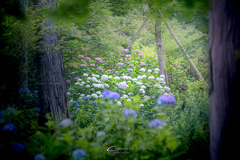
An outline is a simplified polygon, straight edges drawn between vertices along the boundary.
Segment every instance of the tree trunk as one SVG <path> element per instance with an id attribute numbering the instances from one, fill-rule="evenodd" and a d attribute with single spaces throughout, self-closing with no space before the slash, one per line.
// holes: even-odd
<path id="1" fill-rule="evenodd" d="M 240 12 L 239 8 L 240 6 L 239 1 L 233 0 L 211 0 L 212 4 L 212 10 L 210 13 L 210 25 L 209 29 L 210 37 L 209 43 L 210 61 L 211 68 L 210 69 L 210 142 L 210 154 L 212 160 L 231 159 L 237 159 L 239 156 L 239 148 L 237 147 L 240 141 L 239 134 L 237 131 L 239 124 L 240 102 L 239 98 L 240 84 L 240 36 Z M 236 147 L 232 145 L 236 143 Z"/>
<path id="2" fill-rule="evenodd" d="M 166 25 L 168 29 L 172 35 L 179 47 L 182 47 L 183 52 L 186 54 L 188 61 L 189 62 L 191 67 L 197 75 L 199 79 L 201 76 L 202 78 L 207 86 L 209 86 L 207 84 L 198 70 L 191 59 L 190 58 L 189 56 L 180 42 L 174 32 L 170 26 L 168 22 L 167 21 Z"/>
<path id="3" fill-rule="evenodd" d="M 161 23 L 159 19 L 157 17 L 155 27 L 155 34 L 156 42 L 157 50 L 159 65 L 159 76 L 162 75 L 166 76 L 165 77 L 165 83 L 168 87 L 168 81 L 167 77 L 166 68 L 164 54 L 164 49 L 162 40 L 161 27 Z"/>
<path id="4" fill-rule="evenodd" d="M 140 33 L 143 28 L 148 20 L 148 18 L 146 18 L 143 23 L 134 37 L 131 42 L 128 46 L 127 49 L 129 50 L 130 49 L 132 45 L 135 41 L 137 38 L 137 37 Z"/>
<path id="5" fill-rule="evenodd" d="M 54 29 L 54 24 L 48 17 L 47 20 L 43 22 L 43 27 L 49 27 L 49 29 L 45 30 L 43 34 L 42 41 L 40 45 L 40 49 L 42 50 L 40 63 L 38 67 L 41 80 L 41 84 L 39 88 L 41 113 L 43 119 L 46 114 L 51 112 L 54 117 L 56 121 L 66 118 L 70 117 L 69 109 L 67 103 L 68 101 L 66 91 L 67 93 L 66 85 L 64 69 L 61 49 L 55 49 L 55 47 L 58 47 L 58 42 L 60 39 L 59 33 Z M 56 1 L 50 0 L 44 1 L 44 5 L 52 5 L 52 9 L 56 8 L 56 4 L 53 3 Z M 40 3 L 37 4 L 40 5 Z"/>

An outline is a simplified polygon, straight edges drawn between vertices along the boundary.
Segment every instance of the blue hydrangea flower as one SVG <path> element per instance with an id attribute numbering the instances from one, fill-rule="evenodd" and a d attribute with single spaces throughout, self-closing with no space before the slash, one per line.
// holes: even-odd
<path id="1" fill-rule="evenodd" d="M 102 92 L 103 98 L 105 98 L 105 97 L 110 100 L 112 99 L 113 100 L 118 100 L 120 98 L 120 94 L 116 92 L 114 92 L 110 90 L 106 90 Z"/>
<path id="2" fill-rule="evenodd" d="M 16 134 L 17 129 L 15 125 L 13 123 L 9 123 L 7 124 L 6 124 L 2 127 L 2 131 L 5 132 L 13 132 L 11 133 Z"/>
<path id="3" fill-rule="evenodd" d="M 40 91 L 37 90 L 32 91 L 36 94 Z"/>
<path id="4" fill-rule="evenodd" d="M 44 155 L 40 153 L 41 154 L 37 154 L 34 156 L 34 160 L 45 160 L 46 159 Z"/>
<path id="5" fill-rule="evenodd" d="M 86 96 L 82 99 L 88 101 L 90 99 Z"/>
<path id="6" fill-rule="evenodd" d="M 123 115 L 124 117 L 128 117 L 130 115 L 135 118 L 137 115 L 136 111 L 134 110 L 125 109 L 124 111 L 123 109 Z"/>
<path id="7" fill-rule="evenodd" d="M 21 143 L 14 143 L 11 147 L 11 149 L 16 151 L 19 152 L 25 149 L 25 146 Z"/>
<path id="8" fill-rule="evenodd" d="M 97 106 L 99 105 L 95 102 L 92 102 L 91 105 L 93 106 Z"/>
<path id="9" fill-rule="evenodd" d="M 35 108 L 36 110 L 36 112 L 40 112 L 40 109 L 39 108 Z"/>
<path id="10" fill-rule="evenodd" d="M 74 159 L 79 159 L 86 156 L 86 151 L 85 151 L 81 149 L 77 149 L 73 151 L 72 155 Z"/>
<path id="11" fill-rule="evenodd" d="M 77 105 L 80 104 L 76 101 L 71 101 L 71 104 L 73 105 Z"/>
<path id="12" fill-rule="evenodd" d="M 60 123 L 60 126 L 66 127 L 73 124 L 72 120 L 69 118 L 65 118 L 67 119 L 63 119 Z"/>
<path id="13" fill-rule="evenodd" d="M 106 132 L 104 131 L 100 131 L 97 133 L 97 137 L 100 136 L 106 135 Z"/>
<path id="14" fill-rule="evenodd" d="M 163 126 L 168 125 L 166 123 L 157 119 L 152 120 L 149 124 L 150 129 L 151 128 L 161 126 Z"/>
<path id="15" fill-rule="evenodd" d="M 77 108 L 77 110 L 82 110 L 79 108 Z"/>
<path id="16" fill-rule="evenodd" d="M 166 94 L 162 94 L 164 95 L 159 96 L 157 100 L 157 104 L 160 105 L 174 105 L 176 102 L 176 100 L 174 96 L 172 95 Z"/>
<path id="17" fill-rule="evenodd" d="M 20 88 L 19 93 L 29 93 L 30 92 L 28 88 L 26 87 L 22 87 L 24 88 Z"/>

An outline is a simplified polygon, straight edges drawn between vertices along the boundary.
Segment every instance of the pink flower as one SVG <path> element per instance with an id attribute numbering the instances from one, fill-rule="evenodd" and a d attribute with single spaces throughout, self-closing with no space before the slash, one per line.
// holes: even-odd
<path id="1" fill-rule="evenodd" d="M 111 70 L 108 70 L 108 72 L 111 72 Z"/>
<path id="2" fill-rule="evenodd" d="M 128 69 L 128 71 L 133 71 L 133 69 Z"/>
<path id="3" fill-rule="evenodd" d="M 176 68 L 180 68 L 180 66 L 176 66 Z"/>
<path id="4" fill-rule="evenodd" d="M 90 66 L 95 66 L 95 64 L 90 64 Z"/>
<path id="5" fill-rule="evenodd" d="M 130 55 L 126 55 L 127 58 L 130 58 L 132 56 Z"/>
<path id="6" fill-rule="evenodd" d="M 134 50 L 135 52 L 139 52 L 139 50 Z"/>
<path id="7" fill-rule="evenodd" d="M 147 64 L 142 63 L 139 65 L 144 66 Z"/>
<path id="8" fill-rule="evenodd" d="M 91 58 L 87 57 L 86 56 L 85 60 L 91 61 Z"/>
<path id="9" fill-rule="evenodd" d="M 149 56 L 149 57 L 154 59 L 154 56 Z"/>
<path id="10" fill-rule="evenodd" d="M 70 88 L 69 89 L 69 90 L 73 90 L 74 91 L 76 89 Z"/>
<path id="11" fill-rule="evenodd" d="M 80 67 L 86 67 L 86 65 L 85 64 L 81 64 Z"/>
<path id="12" fill-rule="evenodd" d="M 131 64 L 130 63 L 129 67 L 133 67 L 135 65 Z"/>
<path id="13" fill-rule="evenodd" d="M 124 60 L 120 59 L 118 60 L 122 61 Z"/>
<path id="14" fill-rule="evenodd" d="M 121 52 L 129 53 L 128 52 L 130 51 L 127 49 L 122 49 Z"/>
<path id="15" fill-rule="evenodd" d="M 84 55 L 78 55 L 78 58 L 84 58 Z"/>
<path id="16" fill-rule="evenodd" d="M 143 57 L 145 55 L 142 54 L 138 54 L 139 57 Z"/>
<path id="17" fill-rule="evenodd" d="M 117 63 L 117 66 L 122 66 L 124 64 L 122 63 Z"/>
<path id="18" fill-rule="evenodd" d="M 73 74 L 77 72 L 72 72 L 72 74 Z"/>
<path id="19" fill-rule="evenodd" d="M 103 63 L 103 60 L 100 58 L 95 58 L 95 60 L 100 62 Z"/>
<path id="20" fill-rule="evenodd" d="M 172 65 L 176 66 L 176 63 L 172 63 Z"/>
<path id="21" fill-rule="evenodd" d="M 73 79 L 79 79 L 77 77 Z"/>
<path id="22" fill-rule="evenodd" d="M 66 80 L 67 83 L 72 82 L 70 80 Z"/>
<path id="23" fill-rule="evenodd" d="M 99 67 L 95 68 L 98 70 L 102 70 L 103 72 L 103 68 Z"/>

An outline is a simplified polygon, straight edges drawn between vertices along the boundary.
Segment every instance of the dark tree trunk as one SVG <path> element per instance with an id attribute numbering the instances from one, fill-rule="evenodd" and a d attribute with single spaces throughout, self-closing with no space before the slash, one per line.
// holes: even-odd
<path id="1" fill-rule="evenodd" d="M 42 52 L 40 56 L 40 63 L 38 67 L 39 71 L 38 70 L 41 81 L 40 88 L 39 87 L 40 99 L 41 115 L 42 119 L 47 113 L 51 112 L 53 115 L 55 120 L 59 120 L 70 117 L 69 109 L 67 104 L 68 100 L 67 100 L 65 75 L 64 70 L 62 55 L 62 51 L 59 49 L 55 49 L 58 45 L 58 41 L 60 38 L 59 34 L 56 30 L 52 21 L 48 18 L 44 23 L 43 27 L 49 27 L 49 29 L 45 30 L 42 39 L 42 43 L 40 44 L 40 48 Z M 47 0 L 43 5 L 52 5 L 53 8 L 56 8 L 56 4 L 53 4 L 54 0 Z"/>
<path id="2" fill-rule="evenodd" d="M 159 76 L 162 75 L 166 76 L 165 77 L 165 83 L 168 87 L 168 83 L 166 69 L 164 54 L 164 49 L 162 40 L 161 27 L 161 23 L 159 19 L 156 19 L 155 30 L 155 36 L 156 40 L 157 52 L 159 64 Z"/>
<path id="3" fill-rule="evenodd" d="M 226 159 L 227 160 L 239 158 L 239 147 L 238 147 L 240 140 L 239 133 L 237 130 L 239 127 L 240 99 L 239 95 L 240 89 L 240 23 L 240 6 L 238 0 L 211 0 L 212 4 L 212 10 L 210 14 L 210 38 L 209 42 L 210 60 L 211 67 L 210 70 L 210 92 L 211 90 L 210 98 L 211 102 L 210 115 L 210 154 L 212 160 Z"/>

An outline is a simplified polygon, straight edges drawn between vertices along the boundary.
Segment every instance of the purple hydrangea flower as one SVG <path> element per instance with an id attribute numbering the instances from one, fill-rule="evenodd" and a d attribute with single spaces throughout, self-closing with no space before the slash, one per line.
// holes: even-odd
<path id="1" fill-rule="evenodd" d="M 132 56 L 130 55 L 126 55 L 127 58 L 130 58 Z"/>
<path id="2" fill-rule="evenodd" d="M 139 50 L 134 50 L 135 52 L 139 52 Z"/>
<path id="3" fill-rule="evenodd" d="M 85 64 L 81 64 L 80 67 L 86 67 L 86 65 Z"/>
<path id="4" fill-rule="evenodd" d="M 95 64 L 90 64 L 90 66 L 95 66 Z"/>
<path id="5" fill-rule="evenodd" d="M 11 147 L 11 149 L 16 151 L 19 152 L 25 149 L 25 146 L 21 143 L 14 143 Z"/>
<path id="6" fill-rule="evenodd" d="M 77 72 L 72 72 L 72 74 L 75 74 Z"/>
<path id="7" fill-rule="evenodd" d="M 172 95 L 166 94 L 162 94 L 164 95 L 159 96 L 157 100 L 157 104 L 160 105 L 174 105 L 176 102 L 176 100 L 174 96 Z"/>
<path id="8" fill-rule="evenodd" d="M 91 61 L 91 58 L 90 57 L 86 57 L 85 60 Z"/>
<path id="9" fill-rule="evenodd" d="M 154 56 L 149 56 L 149 57 L 154 59 Z"/>
<path id="10" fill-rule="evenodd" d="M 126 117 L 130 116 L 130 115 L 135 118 L 137 115 L 136 111 L 134 110 L 125 109 L 124 111 L 123 109 L 123 116 Z"/>
<path id="11" fill-rule="evenodd" d="M 128 69 L 128 71 L 133 71 L 133 69 Z"/>
<path id="12" fill-rule="evenodd" d="M 91 105 L 93 106 L 97 106 L 99 105 L 95 102 L 92 102 Z"/>
<path id="13" fill-rule="evenodd" d="M 87 152 L 81 149 L 77 149 L 73 151 L 72 155 L 73 159 L 79 159 L 85 157 L 87 153 L 85 153 Z"/>
<path id="14" fill-rule="evenodd" d="M 73 124 L 72 120 L 69 118 L 65 118 L 67 119 L 63 119 L 60 123 L 60 126 L 66 127 Z"/>
<path id="15" fill-rule="evenodd" d="M 66 80 L 67 83 L 70 83 L 72 81 L 70 80 Z"/>
<path id="16" fill-rule="evenodd" d="M 172 65 L 176 66 L 176 63 L 172 63 Z"/>
<path id="17" fill-rule="evenodd" d="M 124 64 L 122 63 L 117 63 L 117 66 L 122 66 Z"/>
<path id="18" fill-rule="evenodd" d="M 142 66 L 146 66 L 147 65 L 143 63 L 139 64 Z"/>
<path id="19" fill-rule="evenodd" d="M 69 90 L 71 90 L 75 91 L 75 89 L 73 88 L 69 88 Z"/>
<path id="20" fill-rule="evenodd" d="M 2 131 L 5 132 L 13 132 L 11 133 L 16 134 L 17 130 L 16 126 L 12 123 L 7 123 L 9 124 L 5 124 L 2 128 Z"/>
<path id="21" fill-rule="evenodd" d="M 84 55 L 78 55 L 78 58 L 84 58 Z"/>
<path id="22" fill-rule="evenodd" d="M 176 68 L 180 68 L 180 66 L 176 66 Z"/>
<path id="23" fill-rule="evenodd" d="M 95 68 L 100 71 L 101 69 L 103 72 L 103 69 L 104 68 L 100 67 Z"/>
<path id="24" fill-rule="evenodd" d="M 105 98 L 105 97 L 110 100 L 112 99 L 113 100 L 118 100 L 120 98 L 120 94 L 116 92 L 114 92 L 110 90 L 106 90 L 102 92 L 103 98 Z"/>
<path id="25" fill-rule="evenodd" d="M 149 128 L 158 127 L 159 126 L 163 126 L 168 125 L 166 123 L 157 119 L 152 120 L 149 124 Z"/>
<path id="26" fill-rule="evenodd" d="M 100 62 L 103 63 L 103 60 L 100 58 L 96 58 L 95 60 Z"/>
<path id="27" fill-rule="evenodd" d="M 108 72 L 111 72 L 111 70 L 108 70 Z"/>
<path id="28" fill-rule="evenodd" d="M 139 57 L 143 57 L 145 55 L 142 54 L 138 54 Z"/>
<path id="29" fill-rule="evenodd" d="M 45 160 L 46 159 L 44 155 L 40 153 L 41 154 L 37 154 L 34 156 L 34 160 Z"/>
<path id="30" fill-rule="evenodd" d="M 132 64 L 130 64 L 129 67 L 134 67 L 134 65 Z"/>
<path id="31" fill-rule="evenodd" d="M 129 53 L 128 52 L 130 51 L 127 49 L 122 49 L 121 52 Z"/>

